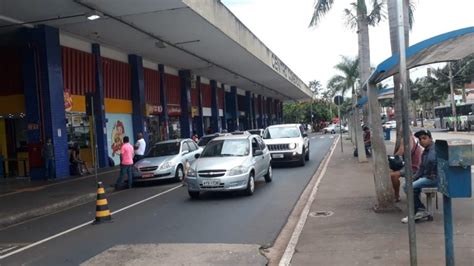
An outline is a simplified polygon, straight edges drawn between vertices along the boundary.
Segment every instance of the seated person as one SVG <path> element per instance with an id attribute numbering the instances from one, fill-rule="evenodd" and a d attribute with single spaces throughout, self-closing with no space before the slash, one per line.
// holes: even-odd
<path id="1" fill-rule="evenodd" d="M 435 147 L 431 134 L 429 130 L 422 129 L 415 133 L 415 137 L 417 137 L 421 146 L 425 148 L 422 154 L 420 167 L 413 177 L 414 208 L 415 212 L 415 220 L 421 219 L 427 215 L 425 207 L 421 201 L 420 196 L 422 188 L 429 187 L 438 187 L 437 165 L 437 161 Z M 406 217 L 401 220 L 402 223 L 408 223 L 408 217 Z M 406 182 L 403 189 L 407 192 Z"/>
<path id="2" fill-rule="evenodd" d="M 79 144 L 77 143 L 76 142 L 73 146 L 73 147 L 70 154 L 70 162 L 75 168 L 77 172 L 77 174 L 82 175 L 80 176 L 84 175 L 84 168 L 88 174 L 91 174 L 91 172 L 87 166 L 87 163 L 83 160 L 81 159 L 80 152 Z"/>
<path id="3" fill-rule="evenodd" d="M 424 148 L 420 145 L 419 145 L 414 136 L 410 139 L 411 155 L 412 164 L 411 166 L 412 170 L 412 174 L 415 174 L 418 170 L 420 166 L 421 160 L 421 156 L 423 152 Z M 400 177 L 405 177 L 405 172 L 403 168 L 401 170 L 395 171 L 391 171 L 390 174 L 391 179 L 394 190 L 395 196 L 395 201 L 398 202 L 400 201 Z M 401 139 L 400 145 L 394 155 L 404 156 L 404 146 L 403 139 Z M 411 131 L 410 134 L 411 136 Z"/>

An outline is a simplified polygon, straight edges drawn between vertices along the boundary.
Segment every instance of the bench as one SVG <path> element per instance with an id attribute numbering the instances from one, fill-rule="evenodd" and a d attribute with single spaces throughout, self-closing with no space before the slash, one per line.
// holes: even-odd
<path id="1" fill-rule="evenodd" d="M 437 187 L 434 187 L 430 188 L 422 188 L 422 191 L 420 191 L 426 195 L 426 211 L 428 214 L 428 220 L 431 221 L 433 220 L 434 209 L 433 204 L 433 198 L 435 198 L 436 204 L 436 209 L 438 209 L 438 200 L 437 195 L 438 189 Z"/>

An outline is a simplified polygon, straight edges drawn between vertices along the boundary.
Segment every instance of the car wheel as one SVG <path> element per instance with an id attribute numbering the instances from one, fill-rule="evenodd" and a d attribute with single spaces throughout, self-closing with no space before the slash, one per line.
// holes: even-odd
<path id="1" fill-rule="evenodd" d="M 245 191 L 245 194 L 249 196 L 253 195 L 255 187 L 255 181 L 254 174 L 252 171 L 249 176 L 247 187 Z"/>
<path id="2" fill-rule="evenodd" d="M 335 131 L 333 130 L 332 129 L 331 134 L 335 134 Z"/>
<path id="3" fill-rule="evenodd" d="M 178 165 L 177 170 L 176 168 L 175 178 L 174 176 L 175 181 L 179 182 L 183 181 L 184 177 L 183 165 L 182 167 L 182 165 Z"/>
<path id="4" fill-rule="evenodd" d="M 310 151 L 308 147 L 308 150 L 306 154 L 305 155 L 305 160 L 308 161 L 309 161 L 310 157 Z"/>
<path id="5" fill-rule="evenodd" d="M 265 178 L 265 182 L 269 183 L 272 182 L 272 168 L 271 163 L 268 168 L 267 172 L 264 177 Z"/>
<path id="6" fill-rule="evenodd" d="M 191 199 L 199 199 L 200 193 L 199 191 L 188 191 L 188 193 Z"/>
<path id="7" fill-rule="evenodd" d="M 305 158 L 305 152 L 303 149 L 303 152 L 300 157 L 299 161 L 299 165 L 301 166 L 305 166 L 306 161 Z"/>

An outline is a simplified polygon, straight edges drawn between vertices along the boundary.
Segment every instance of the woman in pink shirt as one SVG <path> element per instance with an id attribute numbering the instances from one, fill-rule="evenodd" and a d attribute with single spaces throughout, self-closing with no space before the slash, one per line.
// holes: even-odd
<path id="1" fill-rule="evenodd" d="M 414 136 L 410 140 L 411 153 L 412 163 L 412 175 L 414 175 L 418 170 L 420 166 L 421 162 L 421 156 L 423 152 L 424 148 L 419 144 Z M 400 201 L 400 177 L 405 176 L 405 172 L 403 168 L 399 171 L 394 171 L 390 172 L 390 175 L 395 194 L 395 201 L 398 202 Z M 404 152 L 403 139 L 401 139 L 400 145 L 399 149 L 395 153 L 395 155 L 403 156 Z"/>
<path id="2" fill-rule="evenodd" d="M 133 162 L 134 152 L 134 148 L 129 142 L 129 138 L 130 137 L 126 136 L 123 139 L 123 144 L 121 147 L 121 157 L 120 172 L 119 177 L 116 182 L 115 187 L 116 189 L 120 189 L 124 186 L 123 181 L 123 177 L 125 173 L 127 174 L 128 178 L 128 187 L 132 189 L 133 179 L 132 172 Z"/>

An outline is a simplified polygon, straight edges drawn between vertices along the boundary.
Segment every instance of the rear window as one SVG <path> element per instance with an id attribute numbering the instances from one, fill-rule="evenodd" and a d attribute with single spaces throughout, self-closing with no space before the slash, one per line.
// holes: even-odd
<path id="1" fill-rule="evenodd" d="M 207 135 L 209 136 L 204 136 L 199 140 L 197 144 L 199 145 L 197 146 L 206 146 L 209 142 L 210 141 L 218 136 L 219 135 Z"/>

